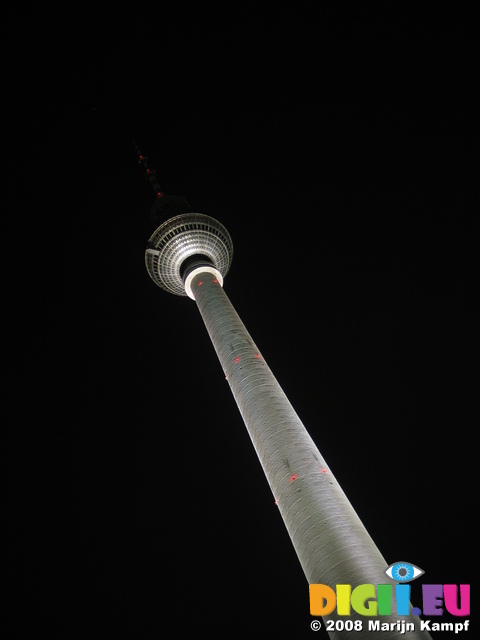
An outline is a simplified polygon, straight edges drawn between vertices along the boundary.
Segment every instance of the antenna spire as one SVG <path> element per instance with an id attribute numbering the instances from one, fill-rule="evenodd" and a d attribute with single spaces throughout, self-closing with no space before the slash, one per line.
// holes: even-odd
<path id="1" fill-rule="evenodd" d="M 138 157 L 138 161 L 140 165 L 144 167 L 146 178 L 150 183 L 157 199 L 163 196 L 160 186 L 157 179 L 155 170 L 150 169 L 147 156 L 143 155 L 135 140 L 133 140 L 133 145 L 137 153 Z"/>
<path id="2" fill-rule="evenodd" d="M 155 170 L 149 167 L 147 156 L 142 153 L 135 140 L 131 140 L 137 153 L 139 163 L 143 168 L 145 172 L 145 177 L 150 184 L 155 195 L 155 200 L 150 211 L 150 217 L 153 224 L 157 225 L 161 222 L 173 216 L 185 213 L 191 212 L 191 205 L 181 196 L 171 195 L 163 192 L 157 179 Z"/>

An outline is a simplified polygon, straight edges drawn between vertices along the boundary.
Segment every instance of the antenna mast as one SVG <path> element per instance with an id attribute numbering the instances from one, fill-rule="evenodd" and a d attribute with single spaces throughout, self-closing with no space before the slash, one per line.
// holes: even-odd
<path id="1" fill-rule="evenodd" d="M 147 156 L 142 153 L 135 140 L 131 140 L 137 153 L 139 163 L 143 168 L 145 173 L 145 177 L 150 184 L 155 195 L 155 200 L 150 211 L 150 216 L 152 223 L 156 226 L 163 220 L 169 217 L 183 213 L 187 213 L 191 211 L 191 207 L 187 200 L 181 196 L 171 195 L 163 192 L 157 179 L 155 170 L 149 167 Z"/>
<path id="2" fill-rule="evenodd" d="M 160 198 L 164 195 L 161 190 L 160 186 L 157 179 L 155 170 L 150 169 L 147 156 L 143 155 L 135 140 L 133 140 L 133 145 L 137 153 L 138 157 L 138 161 L 140 165 L 144 167 L 145 173 L 145 177 L 150 183 L 157 199 Z"/>

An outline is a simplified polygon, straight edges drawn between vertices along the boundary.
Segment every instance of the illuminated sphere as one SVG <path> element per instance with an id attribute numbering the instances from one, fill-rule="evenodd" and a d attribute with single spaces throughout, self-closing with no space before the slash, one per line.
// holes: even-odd
<path id="1" fill-rule="evenodd" d="M 146 267 L 151 279 L 161 288 L 178 296 L 186 296 L 184 280 L 188 272 L 189 266 L 195 267 L 199 264 L 212 266 L 223 278 L 229 270 L 233 256 L 233 245 L 230 235 L 223 225 L 212 217 L 198 213 L 186 213 L 171 218 L 158 227 L 150 237 L 145 255 Z"/>

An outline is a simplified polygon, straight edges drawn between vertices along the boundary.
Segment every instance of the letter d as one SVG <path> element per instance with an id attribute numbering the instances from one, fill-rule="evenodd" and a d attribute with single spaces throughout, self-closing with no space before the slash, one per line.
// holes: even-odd
<path id="1" fill-rule="evenodd" d="M 322 616 L 330 614 L 334 611 L 336 603 L 336 596 L 335 591 L 328 586 L 323 584 L 309 584 L 310 608 L 310 614 L 314 616 Z"/>

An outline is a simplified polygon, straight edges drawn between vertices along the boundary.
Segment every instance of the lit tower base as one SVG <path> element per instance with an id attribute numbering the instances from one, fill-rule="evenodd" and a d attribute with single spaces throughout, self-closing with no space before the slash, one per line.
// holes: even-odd
<path id="1" fill-rule="evenodd" d="M 233 254 L 233 244 L 225 227 L 211 217 L 195 213 L 188 213 L 171 218 L 158 227 L 150 238 L 146 252 L 146 264 L 149 275 L 158 286 L 176 295 L 188 296 L 196 302 L 257 454 L 306 577 L 309 584 L 325 584 L 335 590 L 337 584 L 356 586 L 363 584 L 386 584 L 390 582 L 385 573 L 386 563 L 268 366 L 223 289 L 223 280 L 229 269 Z M 395 585 L 392 581 L 392 614 L 370 617 L 359 615 L 352 610 L 350 616 L 338 616 L 336 611 L 323 619 L 362 621 L 362 630 L 337 630 L 329 632 L 331 639 L 352 638 L 358 640 L 376 637 L 426 640 L 431 635 L 420 631 L 420 619 L 414 615 L 396 615 Z M 391 630 L 383 633 L 369 630 L 369 620 L 390 624 Z M 413 623 L 416 631 L 408 631 L 408 623 Z"/>

